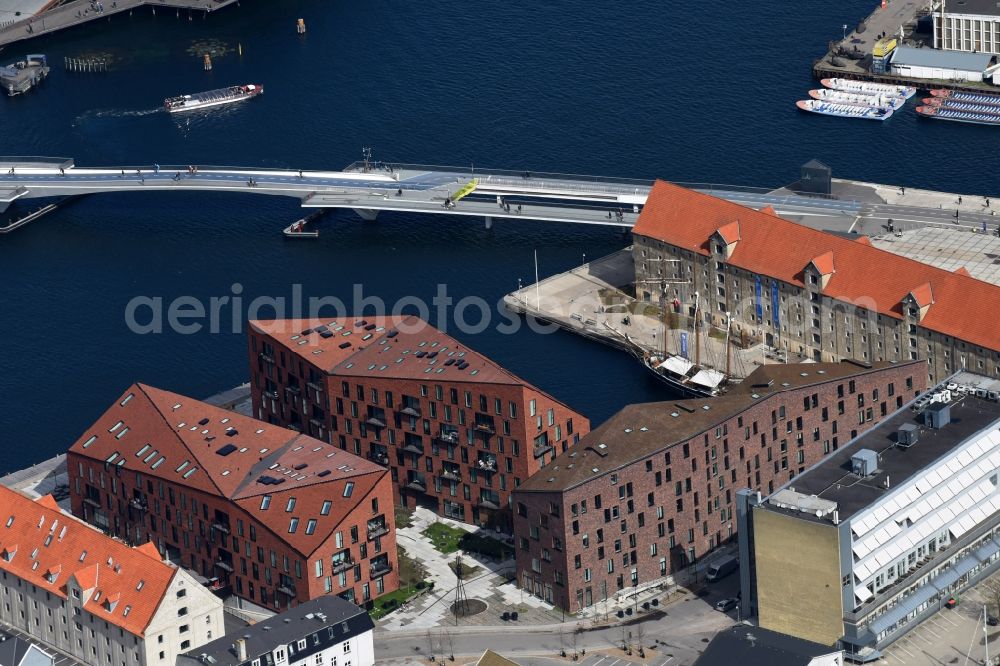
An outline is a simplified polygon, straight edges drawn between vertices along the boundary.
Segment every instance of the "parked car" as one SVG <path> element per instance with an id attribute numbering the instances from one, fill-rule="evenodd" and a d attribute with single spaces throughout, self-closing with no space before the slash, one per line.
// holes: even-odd
<path id="1" fill-rule="evenodd" d="M 957 599 L 953 597 L 950 597 L 945 603 L 945 607 L 951 609 L 956 607 L 958 603 Z"/>
<path id="2" fill-rule="evenodd" d="M 738 601 L 734 598 L 727 598 L 719 601 L 715 604 L 715 610 L 723 612 L 726 612 L 733 609 L 738 605 Z"/>
<path id="3" fill-rule="evenodd" d="M 993 616 L 988 616 L 987 619 L 987 624 L 990 626 L 997 626 L 1000 622 L 997 617 Z"/>

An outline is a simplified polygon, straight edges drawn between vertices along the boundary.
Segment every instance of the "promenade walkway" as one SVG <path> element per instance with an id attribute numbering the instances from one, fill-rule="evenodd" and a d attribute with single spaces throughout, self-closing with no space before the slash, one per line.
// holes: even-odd
<path id="1" fill-rule="evenodd" d="M 144 6 L 150 6 L 154 12 L 159 8 L 163 8 L 195 10 L 207 13 L 237 2 L 239 0 L 103 0 L 92 2 L 88 0 L 73 0 L 57 7 L 20 20 L 0 28 L 0 47 L 90 22 L 99 19 L 109 18 L 123 12 L 129 12 Z"/>

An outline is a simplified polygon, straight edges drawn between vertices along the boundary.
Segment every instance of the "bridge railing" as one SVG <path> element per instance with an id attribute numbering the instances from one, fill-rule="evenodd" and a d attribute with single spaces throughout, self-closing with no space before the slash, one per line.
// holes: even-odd
<path id="1" fill-rule="evenodd" d="M 571 189 L 567 181 L 581 183 L 575 188 L 580 191 L 602 191 L 623 194 L 635 193 L 636 188 L 642 190 L 650 188 L 654 181 L 650 179 L 620 178 L 616 177 L 566 173 L 469 167 L 401 163 L 376 161 L 372 162 L 356 161 L 347 166 L 343 171 L 372 172 L 384 171 L 388 172 L 404 170 L 445 173 L 468 174 L 468 178 L 490 176 L 511 179 L 526 186 L 530 184 Z M 691 189 L 726 192 L 742 192 L 752 194 L 771 194 L 774 188 L 719 183 L 670 181 L 676 184 Z M 498 179 L 494 178 L 485 182 L 496 183 Z M 560 181 L 557 185 L 551 181 Z"/>

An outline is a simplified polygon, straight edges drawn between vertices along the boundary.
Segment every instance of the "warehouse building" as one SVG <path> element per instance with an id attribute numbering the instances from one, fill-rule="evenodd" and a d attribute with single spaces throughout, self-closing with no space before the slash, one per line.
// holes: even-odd
<path id="1" fill-rule="evenodd" d="M 817 361 L 853 359 L 863 362 L 925 360 L 930 385 L 964 369 L 1000 378 L 1000 328 L 976 309 L 982 305 L 1000 302 L 1000 287 L 974 279 L 964 272 L 951 272 L 874 248 L 866 238 L 852 239 L 823 232 L 779 218 L 769 208 L 760 211 L 658 180 L 633 230 L 636 296 L 645 301 L 674 303 L 677 315 L 693 316 L 697 297 L 701 322 L 724 329 L 731 313 L 733 337 L 749 344 L 758 343 Z"/>
<path id="2" fill-rule="evenodd" d="M 932 49 L 901 46 L 896 48 L 892 56 L 890 70 L 892 74 L 905 77 L 949 81 L 983 82 L 984 73 L 992 61 L 992 56 L 987 53 L 966 53 L 955 51 L 944 51 Z"/>
<path id="3" fill-rule="evenodd" d="M 924 370 L 920 361 L 864 367 L 855 363 L 762 366 L 723 398 L 628 405 L 514 491 L 517 577 L 521 589 L 571 612 L 656 585 L 733 539 L 736 529 L 734 514 L 735 490 L 748 487 L 769 493 L 878 422 L 925 388 Z"/>
<path id="4" fill-rule="evenodd" d="M 738 511 L 741 530 L 748 534 L 749 555 L 741 559 L 744 614 L 756 613 L 761 627 L 825 645 L 841 646 L 850 658 L 870 659 L 946 604 L 948 600 L 1000 568 L 1000 496 L 997 471 L 1000 466 L 1000 381 L 962 372 L 928 392 L 767 497 L 743 493 Z"/>

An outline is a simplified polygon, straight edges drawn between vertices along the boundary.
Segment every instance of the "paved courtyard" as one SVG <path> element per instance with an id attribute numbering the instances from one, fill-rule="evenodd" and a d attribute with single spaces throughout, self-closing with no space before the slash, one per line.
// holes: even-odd
<path id="1" fill-rule="evenodd" d="M 909 230 L 892 234 L 887 233 L 871 237 L 872 244 L 876 247 L 953 272 L 964 267 L 973 277 L 1000 286 L 1000 238 L 995 233 L 997 228 L 995 224 L 985 232 L 969 228 L 962 234 L 952 230 L 931 227 Z"/>
<path id="2" fill-rule="evenodd" d="M 518 625 L 552 624 L 562 621 L 562 615 L 550 605 L 519 590 L 507 577 L 514 574 L 515 563 L 513 559 L 500 562 L 481 556 L 463 552 L 444 554 L 435 549 L 429 539 L 421 533 L 436 521 L 470 532 L 479 530 L 473 526 L 443 518 L 424 508 L 417 508 L 413 514 L 411 526 L 397 529 L 396 536 L 398 545 L 404 549 L 408 556 L 420 562 L 427 571 L 427 579 L 434 582 L 433 589 L 388 615 L 379 622 L 380 627 L 388 630 L 432 628 L 442 626 L 452 627 L 494 625 L 502 624 L 500 617 L 503 612 L 518 611 Z M 449 610 L 456 597 L 456 578 L 449 564 L 454 562 L 456 554 L 462 554 L 463 564 L 479 567 L 480 571 L 464 582 L 466 598 L 484 601 L 488 607 L 481 613 L 459 619 L 458 623 Z"/>

